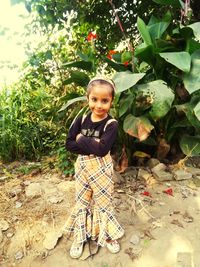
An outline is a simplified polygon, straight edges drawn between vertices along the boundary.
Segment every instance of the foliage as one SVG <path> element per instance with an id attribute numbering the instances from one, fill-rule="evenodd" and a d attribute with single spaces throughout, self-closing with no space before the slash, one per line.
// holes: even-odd
<path id="1" fill-rule="evenodd" d="M 199 147 L 194 144 L 199 140 L 200 120 L 199 110 L 200 88 L 198 71 L 199 67 L 200 36 L 199 25 L 197 21 L 198 12 L 194 11 L 193 15 L 186 13 L 186 9 L 183 1 L 168 1 L 163 0 L 147 1 L 114 1 L 103 1 L 39 0 L 35 1 L 13 0 L 15 2 L 25 2 L 27 9 L 30 13 L 40 15 L 34 17 L 34 29 L 38 29 L 43 32 L 45 39 L 34 53 L 30 54 L 29 60 L 24 67 L 25 74 L 15 90 L 7 95 L 6 91 L 2 94 L 1 111 L 1 153 L 2 158 L 12 159 L 23 156 L 37 158 L 51 150 L 57 151 L 60 167 L 70 172 L 71 168 L 71 162 L 70 155 L 64 153 L 64 147 L 65 132 L 76 115 L 88 110 L 84 102 L 85 88 L 90 78 L 99 72 L 105 73 L 114 79 L 117 86 L 117 92 L 112 111 L 119 122 L 119 143 L 121 147 L 125 146 L 131 164 L 133 157 L 133 153 L 138 150 L 143 150 L 149 154 L 162 158 L 178 153 L 181 148 L 183 153 L 200 154 Z M 191 6 L 196 5 L 196 1 L 191 1 Z M 6 147 L 10 152 L 6 154 Z"/>

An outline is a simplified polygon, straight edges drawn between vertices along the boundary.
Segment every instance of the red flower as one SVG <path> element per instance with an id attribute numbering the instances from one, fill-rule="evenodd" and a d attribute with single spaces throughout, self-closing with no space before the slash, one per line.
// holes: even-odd
<path id="1" fill-rule="evenodd" d="M 110 50 L 107 56 L 107 59 L 108 57 L 111 61 L 112 59 L 112 55 L 117 53 L 118 52 L 114 50 Z"/>
<path id="2" fill-rule="evenodd" d="M 97 38 L 97 35 L 92 32 L 89 32 L 88 36 L 86 37 L 87 41 L 91 41 Z"/>
<path id="3" fill-rule="evenodd" d="M 148 191 L 144 191 L 142 194 L 142 195 L 152 197 L 150 193 Z"/>
<path id="4" fill-rule="evenodd" d="M 129 62 L 127 61 L 123 63 L 126 67 L 127 66 L 129 65 Z"/>
<path id="5" fill-rule="evenodd" d="M 172 188 L 169 188 L 163 191 L 163 192 L 169 195 L 173 196 L 173 192 Z"/>

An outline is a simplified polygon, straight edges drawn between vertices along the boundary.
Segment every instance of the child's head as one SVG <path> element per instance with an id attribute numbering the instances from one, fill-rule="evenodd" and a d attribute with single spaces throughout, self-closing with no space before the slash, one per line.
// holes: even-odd
<path id="1" fill-rule="evenodd" d="M 88 85 L 87 90 L 87 94 L 88 102 L 90 109 L 97 120 L 100 120 L 106 117 L 108 112 L 110 109 L 114 97 L 115 85 L 113 81 L 111 80 L 106 79 L 102 78 L 93 78 Z"/>
<path id="2" fill-rule="evenodd" d="M 103 77 L 96 77 L 92 79 L 89 83 L 87 87 L 87 96 L 88 98 L 90 93 L 92 89 L 92 88 L 98 86 L 99 88 L 103 86 L 104 87 L 106 86 L 112 97 L 112 101 L 113 100 L 115 93 L 115 84 L 113 80 Z"/>

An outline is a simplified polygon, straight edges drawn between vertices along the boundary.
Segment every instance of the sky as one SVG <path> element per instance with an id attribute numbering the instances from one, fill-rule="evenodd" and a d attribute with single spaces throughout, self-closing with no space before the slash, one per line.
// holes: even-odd
<path id="1" fill-rule="evenodd" d="M 17 80 L 19 76 L 19 72 L 15 69 L 10 69 L 6 66 L 6 62 L 10 62 L 13 65 L 20 67 L 22 63 L 26 58 L 25 51 L 22 43 L 19 43 L 23 40 L 21 35 L 24 31 L 24 28 L 28 18 L 28 13 L 23 3 L 18 4 L 11 6 L 10 0 L 0 0 L 0 33 L 3 31 L 1 30 L 5 28 L 9 29 L 5 31 L 5 34 L 0 34 L 0 90 L 3 85 L 8 85 L 12 83 Z M 23 18 L 22 15 L 27 18 Z"/>

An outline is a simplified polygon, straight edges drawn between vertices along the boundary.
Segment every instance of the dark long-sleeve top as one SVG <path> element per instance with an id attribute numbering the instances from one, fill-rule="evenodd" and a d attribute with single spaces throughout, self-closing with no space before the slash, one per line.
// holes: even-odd
<path id="1" fill-rule="evenodd" d="M 113 119 L 109 114 L 106 118 L 102 120 L 94 123 L 91 119 L 91 112 L 86 117 L 82 123 L 82 116 L 78 117 L 72 125 L 69 130 L 68 135 L 66 141 L 66 149 L 74 153 L 84 155 L 91 155 L 89 154 L 95 155 L 101 157 L 105 156 L 112 148 L 116 139 L 117 135 L 118 125 L 117 121 L 114 120 L 109 123 L 108 124 L 104 130 L 104 128 L 108 120 Z M 76 136 L 80 133 L 82 134 L 80 138 L 76 141 Z M 96 140 L 99 139 L 99 142 Z"/>

